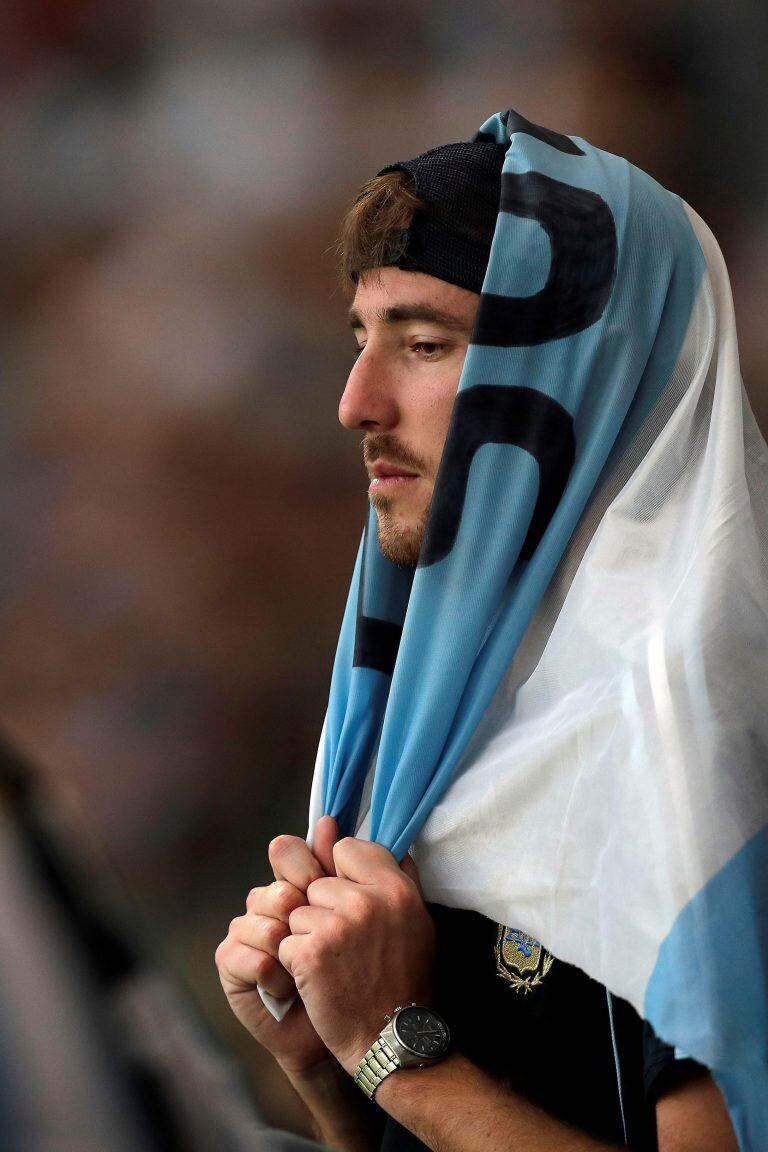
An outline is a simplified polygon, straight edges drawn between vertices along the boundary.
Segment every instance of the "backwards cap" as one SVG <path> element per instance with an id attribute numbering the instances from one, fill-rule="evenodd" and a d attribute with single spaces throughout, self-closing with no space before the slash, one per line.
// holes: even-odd
<path id="1" fill-rule="evenodd" d="M 507 147 L 493 142 L 463 142 L 436 147 L 410 160 L 389 165 L 376 174 L 380 176 L 393 171 L 402 171 L 411 176 L 417 196 L 426 204 L 426 208 L 415 212 L 410 226 L 394 234 L 384 263 L 410 271 L 419 271 L 480 294 L 487 266 L 499 208 L 502 167 Z"/>

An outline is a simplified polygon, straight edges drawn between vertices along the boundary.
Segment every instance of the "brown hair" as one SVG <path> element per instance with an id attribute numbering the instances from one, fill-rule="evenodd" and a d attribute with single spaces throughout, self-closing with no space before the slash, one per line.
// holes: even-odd
<path id="1" fill-rule="evenodd" d="M 372 178 L 364 184 L 356 200 L 343 219 L 340 236 L 336 246 L 342 283 L 345 288 L 356 284 L 362 271 L 381 267 L 389 262 L 388 257 L 397 234 L 409 227 L 415 210 L 425 209 L 425 204 L 415 193 L 413 177 L 407 171 L 395 170 Z"/>

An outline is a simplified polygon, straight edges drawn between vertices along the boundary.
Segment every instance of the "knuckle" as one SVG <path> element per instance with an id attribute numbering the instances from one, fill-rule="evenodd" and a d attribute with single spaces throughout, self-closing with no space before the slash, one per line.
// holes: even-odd
<path id="1" fill-rule="evenodd" d="M 301 894 L 288 881 L 276 881 L 272 886 L 270 903 L 279 917 L 285 918 L 294 910 L 301 899 Z"/>
<path id="2" fill-rule="evenodd" d="M 339 917 L 334 917 L 329 919 L 322 932 L 316 933 L 316 946 L 312 953 L 316 953 L 321 957 L 327 957 L 336 953 L 344 944 L 351 932 L 351 927 L 347 921 Z"/>
<path id="3" fill-rule="evenodd" d="M 262 932 L 264 939 L 266 945 L 273 953 L 277 951 L 281 942 L 289 933 L 289 928 L 283 922 L 270 918 L 265 920 Z"/>
<path id="4" fill-rule="evenodd" d="M 267 904 L 276 911 L 282 911 L 290 890 L 289 884 L 283 880 L 276 880 L 269 886 Z"/>
<path id="5" fill-rule="evenodd" d="M 228 935 L 237 938 L 243 918 L 239 916 L 232 919 L 229 924 Z"/>
<path id="6" fill-rule="evenodd" d="M 253 957 L 251 977 L 254 983 L 259 983 L 268 978 L 273 969 L 275 960 L 265 952 L 258 950 Z"/>
<path id="7" fill-rule="evenodd" d="M 246 898 L 246 908 L 248 912 L 253 910 L 264 890 L 263 887 L 253 887 L 249 892 Z"/>
<path id="8" fill-rule="evenodd" d="M 389 891 L 389 899 L 392 906 L 397 910 L 406 910 L 410 909 L 413 903 L 413 892 L 412 887 L 408 884 L 403 882 L 400 877 L 395 877 L 391 884 Z"/>
<path id="9" fill-rule="evenodd" d="M 365 921 L 369 919 L 373 912 L 373 902 L 369 894 L 359 889 L 350 893 L 348 899 L 348 906 L 350 915 L 356 920 L 361 921 Z"/>

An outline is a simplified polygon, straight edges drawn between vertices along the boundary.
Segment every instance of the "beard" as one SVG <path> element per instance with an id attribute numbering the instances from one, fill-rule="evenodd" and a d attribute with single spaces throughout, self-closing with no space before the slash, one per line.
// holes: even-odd
<path id="1" fill-rule="evenodd" d="M 372 498 L 371 502 L 377 514 L 378 522 L 378 541 L 379 549 L 385 557 L 398 566 L 413 568 L 417 566 L 427 520 L 428 508 L 422 515 L 415 526 L 398 525 L 392 506 L 394 502 L 386 498 Z"/>
<path id="2" fill-rule="evenodd" d="M 369 501 L 378 515 L 378 542 L 380 550 L 385 557 L 399 566 L 416 568 L 425 530 L 429 508 L 428 503 L 414 524 L 404 524 L 398 521 L 396 499 L 372 494 Z M 428 470 L 426 462 L 394 437 L 388 434 L 375 434 L 365 438 L 363 445 L 364 460 L 367 465 L 384 456 L 391 463 L 424 476 Z"/>

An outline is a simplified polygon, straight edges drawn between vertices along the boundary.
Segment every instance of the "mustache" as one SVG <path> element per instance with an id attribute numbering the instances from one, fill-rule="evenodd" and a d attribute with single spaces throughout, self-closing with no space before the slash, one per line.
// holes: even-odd
<path id="1" fill-rule="evenodd" d="M 368 466 L 383 457 L 391 464 L 414 472 L 423 473 L 427 472 L 427 465 L 425 461 L 405 445 L 401 443 L 393 436 L 384 433 L 367 436 L 362 443 L 364 463 Z"/>

